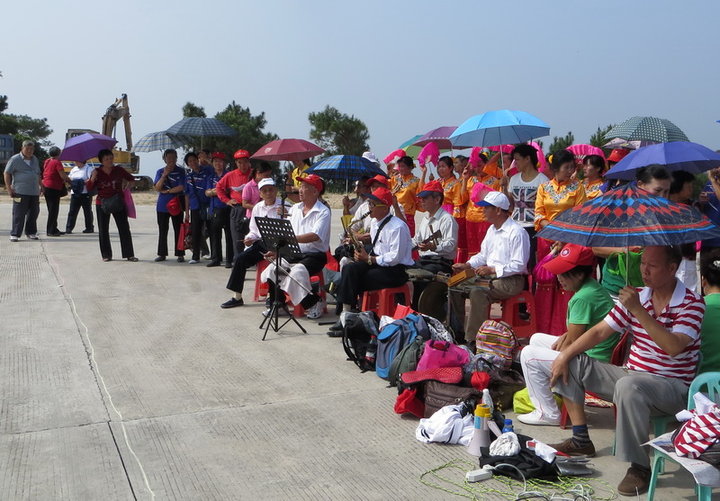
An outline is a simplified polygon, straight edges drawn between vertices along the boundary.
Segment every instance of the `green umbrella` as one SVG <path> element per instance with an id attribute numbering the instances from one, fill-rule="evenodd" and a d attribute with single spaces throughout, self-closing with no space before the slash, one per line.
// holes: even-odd
<path id="1" fill-rule="evenodd" d="M 405 150 L 406 154 L 411 157 L 416 158 L 418 154 L 422 148 L 421 146 L 415 146 L 414 143 L 423 136 L 420 134 L 414 136 L 401 144 L 398 148 Z"/>
<path id="2" fill-rule="evenodd" d="M 690 141 L 682 130 L 669 120 L 655 117 L 651 117 L 635 116 L 614 127 L 606 134 L 605 138 L 620 138 L 630 141 L 651 141 L 659 143 L 678 141 Z"/>

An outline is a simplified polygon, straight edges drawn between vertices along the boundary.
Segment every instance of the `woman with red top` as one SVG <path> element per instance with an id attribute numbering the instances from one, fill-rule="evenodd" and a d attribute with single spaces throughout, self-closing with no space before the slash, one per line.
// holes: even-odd
<path id="1" fill-rule="evenodd" d="M 119 234 L 122 253 L 122 257 L 132 262 L 138 261 L 134 254 L 131 232 L 129 226 L 127 212 L 124 206 L 124 199 L 123 190 L 132 187 L 135 181 L 133 176 L 121 167 L 114 165 L 114 156 L 111 150 L 103 149 L 98 154 L 101 166 L 94 170 L 90 178 L 86 183 L 89 190 L 95 189 L 97 191 L 96 208 L 100 248 L 103 261 L 107 262 L 112 260 L 112 248 L 109 233 L 110 215 L 114 218 Z M 103 201 L 118 196 L 123 202 L 123 208 L 112 212 L 107 212 L 103 207 Z"/>
<path id="2" fill-rule="evenodd" d="M 58 147 L 54 146 L 49 150 L 50 157 L 45 162 L 43 168 L 43 177 L 42 182 L 43 188 L 43 194 L 47 205 L 48 213 L 46 232 L 48 236 L 56 237 L 66 234 L 58 230 L 57 224 L 60 202 L 60 198 L 67 195 L 67 190 L 63 194 L 63 190 L 69 182 L 68 176 L 64 171 L 63 165 L 58 158 L 61 152 Z"/>

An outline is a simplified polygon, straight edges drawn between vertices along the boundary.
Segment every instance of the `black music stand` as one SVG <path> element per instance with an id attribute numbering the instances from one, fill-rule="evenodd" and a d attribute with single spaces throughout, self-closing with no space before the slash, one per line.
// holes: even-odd
<path id="1" fill-rule="evenodd" d="M 292 320 L 303 333 L 307 332 L 288 309 L 286 304 L 280 299 L 283 292 L 280 286 L 279 279 L 281 272 L 280 261 L 282 257 L 291 258 L 302 253 L 289 220 L 264 217 L 256 217 L 255 220 L 261 235 L 263 243 L 267 249 L 273 249 L 276 255 L 275 262 L 274 292 L 275 297 L 268 316 L 264 318 L 259 328 L 266 327 L 262 339 L 264 341 L 270 328 L 276 333 Z M 279 316 L 281 308 L 290 316 L 281 326 L 279 323 Z"/>

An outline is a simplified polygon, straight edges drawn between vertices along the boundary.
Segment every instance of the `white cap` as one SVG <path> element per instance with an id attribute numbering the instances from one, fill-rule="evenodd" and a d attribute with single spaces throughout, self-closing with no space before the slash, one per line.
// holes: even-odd
<path id="1" fill-rule="evenodd" d="M 379 161 L 375 155 L 375 154 L 369 151 L 367 151 L 362 154 L 362 157 L 374 163 L 379 164 Z"/>
<path id="2" fill-rule="evenodd" d="M 491 191 L 487 193 L 482 201 L 476 203 L 477 206 L 494 206 L 504 210 L 508 210 L 510 206 L 510 202 L 506 195 L 500 192 L 496 191 Z"/>
<path id="3" fill-rule="evenodd" d="M 271 178 L 262 178 L 258 183 L 258 189 L 261 189 L 266 186 L 275 186 L 275 181 Z"/>

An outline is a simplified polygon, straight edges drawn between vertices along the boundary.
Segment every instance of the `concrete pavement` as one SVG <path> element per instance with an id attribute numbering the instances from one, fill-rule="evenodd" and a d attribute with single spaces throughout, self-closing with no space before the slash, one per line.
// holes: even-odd
<path id="1" fill-rule="evenodd" d="M 77 234 L 9 243 L 10 205 L 0 204 L 0 298 L 3 326 L 0 336 L 0 499 L 151 499 L 349 499 L 451 499 L 452 495 L 421 485 L 418 476 L 455 458 L 470 459 L 461 447 L 422 444 L 413 438 L 417 420 L 398 417 L 392 410 L 396 392 L 373 373 L 362 373 L 346 359 L 339 340 L 328 338 L 316 321 L 300 320 L 309 333 L 304 335 L 293 325 L 261 342 L 261 303 L 251 303 L 254 271 L 248 275 L 244 307 L 223 311 L 218 306 L 231 296 L 225 285 L 229 270 L 174 262 L 155 263 L 156 225 L 153 207 L 139 206 L 139 219 L 130 221 L 138 263 L 121 261 L 114 223 L 110 225 L 116 261 L 102 263 L 96 235 Z M 613 427 L 611 410 L 591 411 L 591 433 L 600 454 L 593 462 L 601 479 L 615 486 L 627 468 L 609 455 Z M 670 465 L 660 482 L 657 499 L 693 499 L 690 476 Z M 556 428 L 523 426 L 516 422 L 516 429 L 551 443 L 569 434 Z M 62 205 L 60 220 L 63 225 L 67 206 Z M 505 499 L 490 493 L 482 499 Z M 339 233 L 339 218 L 335 216 L 335 234 Z M 44 208 L 38 226 L 44 227 Z"/>

